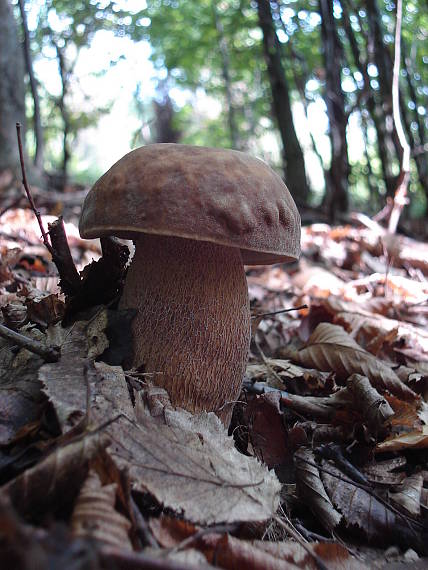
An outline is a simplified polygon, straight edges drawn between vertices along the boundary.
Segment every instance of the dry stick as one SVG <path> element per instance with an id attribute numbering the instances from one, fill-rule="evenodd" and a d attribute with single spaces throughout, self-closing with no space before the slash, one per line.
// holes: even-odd
<path id="1" fill-rule="evenodd" d="M 28 183 L 26 175 L 22 144 L 21 137 L 21 124 L 17 122 L 16 127 L 20 162 L 22 174 L 22 183 L 26 192 L 27 198 L 34 213 L 36 217 L 42 234 L 43 242 L 45 246 L 52 255 L 53 252 L 52 247 L 48 239 L 48 235 L 45 230 L 43 224 L 40 212 L 37 209 L 34 202 Z"/>
<path id="2" fill-rule="evenodd" d="M 152 548 L 159 549 L 159 545 L 149 528 L 149 526 L 134 499 L 131 493 L 130 498 L 130 503 L 135 522 L 137 532 L 144 545 L 146 545 Z"/>
<path id="3" fill-rule="evenodd" d="M 71 254 L 66 235 L 62 215 L 58 219 L 48 225 L 51 240 L 53 248 L 51 252 L 53 260 L 57 268 L 61 279 L 60 286 L 64 293 L 68 296 L 73 296 L 79 291 L 81 282 L 80 276 L 74 264 Z"/>
<path id="4" fill-rule="evenodd" d="M 37 209 L 26 177 L 25 164 L 21 136 L 21 127 L 20 123 L 16 123 L 19 153 L 22 176 L 22 182 L 30 205 L 37 219 L 42 235 L 43 243 L 51 255 L 52 259 L 56 266 L 61 280 L 60 285 L 66 296 L 72 296 L 76 294 L 80 286 L 81 280 L 73 261 L 66 236 L 62 217 L 49 225 L 49 232 L 51 241 L 49 243 L 48 234 L 44 228 L 40 212 Z"/>
<path id="5" fill-rule="evenodd" d="M 388 229 L 390 233 L 395 233 L 402 210 L 408 201 L 407 196 L 407 188 L 409 180 L 410 168 L 410 147 L 407 141 L 403 128 L 400 114 L 399 101 L 399 82 L 401 51 L 401 35 L 402 13 L 402 0 L 397 0 L 396 24 L 395 35 L 395 47 L 393 73 L 392 90 L 393 117 L 399 142 L 403 152 L 401 167 L 394 198 L 394 204 L 389 221 Z"/>
<path id="6" fill-rule="evenodd" d="M 399 102 L 399 82 L 401 50 L 402 0 L 397 0 L 396 25 L 394 47 L 395 45 L 392 88 L 393 119 L 399 142 L 403 152 L 400 171 L 398 178 L 388 225 L 388 233 L 386 237 L 390 239 L 395 234 L 402 211 L 404 207 L 409 201 L 407 195 L 407 190 L 410 174 L 410 147 L 406 139 L 401 120 Z M 394 254 L 393 250 L 397 248 L 398 244 L 384 242 L 383 243 L 387 265 L 385 275 L 385 296 L 387 289 L 389 268 L 393 261 Z"/>
<path id="7" fill-rule="evenodd" d="M 328 567 L 314 551 L 308 545 L 304 539 L 287 518 L 284 521 L 285 513 L 281 517 L 276 514 L 273 518 L 274 521 L 291 535 L 298 543 L 313 559 L 317 567 L 321 570 L 328 570 Z"/>
<path id="8" fill-rule="evenodd" d="M 259 318 L 263 318 L 269 316 L 271 316 L 283 313 L 298 310 L 305 309 L 309 308 L 307 304 L 305 304 L 300 306 L 287 309 L 278 310 L 276 311 L 259 314 L 258 314 L 251 316 L 252 319 Z"/>
<path id="9" fill-rule="evenodd" d="M 15 331 L 1 324 L 0 325 L 0 336 L 15 343 L 16 344 L 42 357 L 47 362 L 58 362 L 60 355 L 60 351 L 58 347 L 46 347 L 38 342 Z"/>

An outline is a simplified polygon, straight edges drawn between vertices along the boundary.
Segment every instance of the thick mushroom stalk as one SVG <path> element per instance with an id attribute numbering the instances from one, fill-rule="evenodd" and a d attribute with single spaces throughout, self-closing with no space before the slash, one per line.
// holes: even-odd
<path id="1" fill-rule="evenodd" d="M 127 276 L 120 308 L 134 308 L 138 311 L 133 323 L 133 367 L 144 365 L 145 372 L 155 372 L 154 382 L 167 390 L 173 404 L 193 412 L 214 411 L 226 425 L 230 421 L 233 405 L 239 395 L 248 355 L 250 338 L 250 314 L 246 280 L 240 250 L 212 243 L 166 236 L 142 234 L 136 239 L 136 252 Z"/>

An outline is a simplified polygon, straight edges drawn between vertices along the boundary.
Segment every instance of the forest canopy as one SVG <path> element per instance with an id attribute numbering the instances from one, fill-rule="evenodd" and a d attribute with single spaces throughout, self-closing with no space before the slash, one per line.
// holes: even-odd
<path id="1" fill-rule="evenodd" d="M 412 218 L 427 216 L 428 184 L 426 97 L 428 92 L 428 56 L 423 52 L 428 33 L 428 14 L 424 0 L 406 0 L 402 6 L 398 104 L 401 126 L 393 115 L 393 72 L 396 49 L 396 4 L 389 0 L 184 0 L 110 1 L 26 0 L 0 0 L 0 70 L 3 78 L 0 93 L 0 170 L 16 167 L 17 157 L 14 125 L 19 120 L 26 128 L 26 151 L 36 173 L 50 173 L 49 182 L 63 191 L 72 180 L 89 184 L 127 150 L 153 142 L 173 142 L 238 149 L 263 158 L 283 176 L 299 206 L 322 207 L 332 218 L 357 208 L 373 215 L 396 192 L 404 155 L 398 131 L 401 127 L 410 150 L 409 214 Z"/>

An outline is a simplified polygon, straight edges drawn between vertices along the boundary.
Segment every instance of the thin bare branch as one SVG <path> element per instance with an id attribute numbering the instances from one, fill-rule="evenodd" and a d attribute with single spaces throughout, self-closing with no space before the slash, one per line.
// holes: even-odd
<path id="1" fill-rule="evenodd" d="M 48 234 L 44 228 L 40 212 L 37 210 L 27 179 L 23 151 L 21 136 L 21 124 L 16 122 L 16 127 L 18 143 L 19 155 L 22 174 L 22 182 L 29 202 L 38 222 L 41 232 L 44 245 L 52 255 L 53 250 L 48 238 Z"/>
<path id="2" fill-rule="evenodd" d="M 47 362 L 58 362 L 60 355 L 60 351 L 58 347 L 45 347 L 40 343 L 9 328 L 2 324 L 0 324 L 0 336 L 15 343 L 19 346 L 28 350 L 42 357 Z"/>

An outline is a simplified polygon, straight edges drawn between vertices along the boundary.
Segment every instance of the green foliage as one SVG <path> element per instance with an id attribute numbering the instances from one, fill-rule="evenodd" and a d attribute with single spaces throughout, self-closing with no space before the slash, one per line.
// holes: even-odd
<path id="1" fill-rule="evenodd" d="M 231 117 L 232 112 L 240 148 L 264 155 L 271 154 L 264 147 L 266 137 L 276 141 L 275 124 L 271 104 L 271 91 L 263 54 L 262 35 L 258 21 L 256 0 L 147 0 L 144 7 L 135 12 L 126 11 L 122 2 L 94 0 L 88 1 L 48 0 L 39 5 L 36 28 L 32 33 L 32 48 L 36 58 L 62 61 L 62 90 L 54 93 L 41 85 L 42 110 L 50 164 L 58 167 L 64 123 L 68 123 L 70 142 L 80 130 L 96 124 L 109 109 L 85 100 L 84 108 L 73 108 L 71 93 L 82 87 L 75 83 L 75 66 L 82 49 L 88 47 L 98 31 L 108 30 L 136 41 L 144 39 L 151 43 L 151 58 L 162 84 L 171 92 L 178 89 L 187 94 L 184 103 L 175 104 L 174 127 L 182 133 L 181 143 L 229 147 L 233 140 Z M 385 187 L 372 112 L 366 110 L 369 91 L 376 101 L 376 111 L 384 121 L 384 105 L 378 72 L 373 57 L 373 39 L 367 12 L 368 0 L 335 0 L 334 5 L 334 21 L 341 50 L 340 65 L 346 112 L 354 119 L 352 129 L 348 125 L 348 141 L 352 171 L 349 178 L 350 197 L 355 206 L 376 209 L 384 202 Z M 271 7 L 278 37 L 282 47 L 282 59 L 293 102 L 302 101 L 307 106 L 314 102 L 321 109 L 320 101 L 324 95 L 325 81 L 319 0 L 271 0 Z M 425 105 L 428 92 L 428 61 L 424 51 L 427 39 L 428 14 L 424 0 L 408 0 L 404 5 L 402 38 L 403 56 L 400 86 L 403 101 L 404 123 L 415 147 L 426 145 L 427 126 Z M 134 132 L 132 145 L 145 144 L 153 140 L 154 113 L 152 104 L 137 89 L 132 113 L 139 117 L 144 128 Z M 380 16 L 382 43 L 390 60 L 393 56 L 395 23 L 395 5 L 392 0 L 375 0 Z M 428 194 L 419 170 L 412 163 L 412 184 L 410 188 L 413 212 L 420 213 Z M 309 124 L 320 152 L 328 166 L 329 154 L 323 147 L 325 139 L 314 124 Z M 349 134 L 356 129 L 364 130 L 367 148 L 355 149 L 355 142 Z M 369 71 L 369 89 L 365 89 L 354 49 L 360 52 L 362 66 Z M 392 148 L 388 160 L 398 170 L 397 153 Z M 212 109 L 201 109 L 198 103 L 201 99 L 212 102 Z M 312 153 L 313 141 L 301 143 Z M 136 83 L 145 81 L 144 77 L 136 77 Z M 350 33 L 356 44 L 351 46 Z M 296 125 L 300 137 L 301 125 Z"/>

